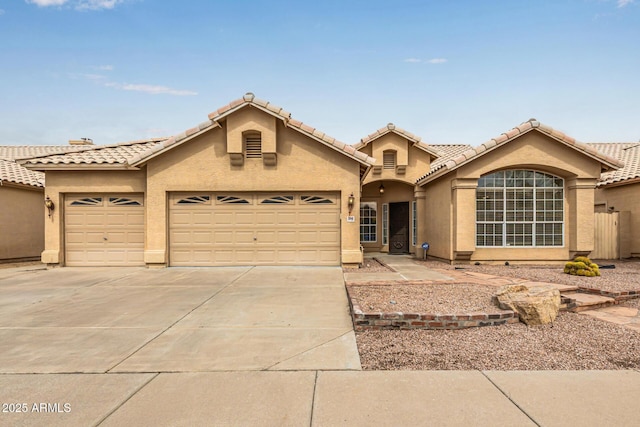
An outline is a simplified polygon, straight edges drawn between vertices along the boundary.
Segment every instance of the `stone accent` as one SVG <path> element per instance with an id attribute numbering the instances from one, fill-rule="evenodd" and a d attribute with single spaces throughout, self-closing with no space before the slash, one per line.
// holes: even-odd
<path id="1" fill-rule="evenodd" d="M 523 284 L 516 284 L 514 285 L 506 285 L 498 289 L 495 296 L 498 306 L 502 309 L 510 309 L 517 312 L 521 321 L 529 326 L 546 324 L 554 321 L 559 311 L 561 300 L 559 290 L 552 286 L 533 286 L 529 287 Z"/>

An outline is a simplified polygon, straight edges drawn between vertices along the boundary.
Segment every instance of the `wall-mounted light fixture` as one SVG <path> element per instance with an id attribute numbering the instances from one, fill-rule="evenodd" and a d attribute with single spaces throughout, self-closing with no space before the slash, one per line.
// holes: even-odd
<path id="1" fill-rule="evenodd" d="M 353 193 L 352 192 L 348 198 L 348 207 L 349 213 L 351 213 L 353 209 L 355 202 L 355 198 Z"/>
<path id="2" fill-rule="evenodd" d="M 55 208 L 55 205 L 48 195 L 47 195 L 44 201 L 44 204 L 45 206 L 48 211 L 48 216 L 51 217 L 53 212 Z"/>
<path id="3" fill-rule="evenodd" d="M 385 189 L 383 184 L 381 182 L 381 185 L 379 187 L 379 192 L 380 194 L 384 194 Z"/>

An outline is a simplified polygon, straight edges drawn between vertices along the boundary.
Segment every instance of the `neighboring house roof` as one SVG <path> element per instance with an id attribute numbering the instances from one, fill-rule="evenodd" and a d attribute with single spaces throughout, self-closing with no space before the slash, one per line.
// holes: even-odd
<path id="1" fill-rule="evenodd" d="M 69 146 L 0 146 L 0 182 L 5 182 L 36 187 L 44 187 L 45 176 L 41 172 L 29 170 L 16 162 L 16 160 L 41 155 L 49 155 L 55 153 L 61 153 L 75 150 L 79 147 Z"/>
<path id="2" fill-rule="evenodd" d="M 401 128 L 396 127 L 393 123 L 389 123 L 388 125 L 361 139 L 359 143 L 353 145 L 357 151 L 366 146 L 373 141 L 389 133 L 393 133 L 412 142 L 414 146 L 430 154 L 435 158 L 439 157 L 439 155 L 434 149 L 433 145 L 429 145 L 421 141 L 421 137 L 415 135 Z"/>
<path id="3" fill-rule="evenodd" d="M 110 145 L 87 146 L 77 147 L 69 152 L 38 156 L 18 161 L 27 168 L 34 170 L 44 170 L 52 168 L 57 168 L 63 165 L 65 168 L 82 167 L 88 165 L 95 165 L 101 168 L 118 168 L 127 167 L 130 163 L 130 159 L 141 153 L 151 149 L 168 138 L 162 137 L 126 142 Z"/>
<path id="4" fill-rule="evenodd" d="M 36 187 L 44 187 L 44 174 L 40 172 L 31 171 L 23 167 L 12 160 L 0 159 L 0 185 L 6 182 L 9 183 L 18 184 Z"/>
<path id="5" fill-rule="evenodd" d="M 530 120 L 494 138 L 475 148 L 471 148 L 465 151 L 456 157 L 452 158 L 445 162 L 434 163 L 428 173 L 418 179 L 417 184 L 421 185 L 458 168 L 495 149 L 508 143 L 529 132 L 536 130 L 577 151 L 600 162 L 605 169 L 615 169 L 622 168 L 624 164 L 612 157 L 602 154 L 595 148 L 589 145 L 581 143 L 561 132 L 541 123 L 535 119 Z"/>
<path id="6" fill-rule="evenodd" d="M 640 181 L 640 143 L 589 143 L 588 145 L 602 153 L 618 160 L 624 163 L 624 167 L 617 170 L 604 172 L 601 176 L 600 180 L 596 186 L 600 187 L 615 184 L 623 184 Z"/>
<path id="7" fill-rule="evenodd" d="M 250 106 L 261 110 L 283 121 L 285 125 L 357 161 L 367 169 L 374 164 L 375 160 L 351 146 L 337 140 L 312 127 L 291 118 L 291 114 L 280 107 L 263 100 L 257 99 L 253 93 L 246 93 L 243 98 L 236 100 L 208 115 L 209 120 L 170 138 L 144 152 L 137 155 L 130 160 L 131 166 L 138 166 L 154 157 L 191 139 L 214 127 L 220 127 L 219 121 L 231 114 L 243 108 Z"/>

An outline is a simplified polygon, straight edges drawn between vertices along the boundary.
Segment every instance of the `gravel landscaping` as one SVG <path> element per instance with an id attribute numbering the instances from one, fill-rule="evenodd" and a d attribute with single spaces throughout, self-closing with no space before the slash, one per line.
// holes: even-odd
<path id="1" fill-rule="evenodd" d="M 623 327 L 574 313 L 560 313 L 555 322 L 544 326 L 529 327 L 521 323 L 450 331 L 446 330 L 369 330 L 355 333 L 363 369 L 368 370 L 611 370 L 640 368 L 640 333 Z"/>
<path id="2" fill-rule="evenodd" d="M 348 287 L 350 297 L 358 301 L 362 310 L 376 312 L 389 312 L 445 314 L 483 312 L 488 313 L 499 313 L 504 312 L 492 303 L 491 298 L 497 288 L 493 286 L 488 286 L 469 284 L 449 284 L 438 283 L 420 285 L 416 284 L 408 285 L 399 284 L 383 285 L 353 285 Z"/>
<path id="3" fill-rule="evenodd" d="M 355 332 L 363 369 L 368 370 L 610 370 L 640 368 L 640 332 L 580 314 L 561 312 L 555 322 L 549 325 L 529 327 L 521 323 L 456 330 L 367 330 Z M 364 311 L 445 314 L 465 313 L 474 311 L 501 312 L 491 302 L 491 297 L 496 288 L 492 286 L 458 283 L 363 285 L 349 285 L 349 292 Z M 436 261 L 414 261 L 435 270 L 457 270 L 461 272 L 489 274 L 497 276 L 594 288 L 610 291 L 640 290 L 640 261 L 610 262 L 617 268 L 601 270 L 602 276 L 594 278 L 571 276 L 563 273 L 563 266 L 501 265 L 475 265 L 455 266 Z M 627 307 L 640 308 L 640 299 L 624 302 Z"/>
<path id="4" fill-rule="evenodd" d="M 446 270 L 458 269 L 462 271 L 489 274 L 506 277 L 525 279 L 529 281 L 536 281 L 595 288 L 608 291 L 623 291 L 640 290 L 640 261 L 610 261 L 596 262 L 600 265 L 615 265 L 615 269 L 600 269 L 601 277 L 589 277 L 573 276 L 564 273 L 562 265 L 543 266 L 535 265 L 512 265 L 508 266 L 502 265 L 473 265 L 455 266 L 441 262 L 428 260 L 429 261 L 416 260 L 415 262 L 433 269 Z"/>
<path id="5" fill-rule="evenodd" d="M 361 267 L 347 267 L 343 268 L 343 272 L 354 273 L 368 273 L 389 272 L 393 272 L 389 268 L 382 264 L 374 258 L 364 258 L 363 262 Z"/>

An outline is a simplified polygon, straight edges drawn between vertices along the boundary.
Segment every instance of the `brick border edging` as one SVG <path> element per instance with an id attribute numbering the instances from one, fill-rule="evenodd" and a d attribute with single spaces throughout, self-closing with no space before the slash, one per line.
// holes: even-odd
<path id="1" fill-rule="evenodd" d="M 453 330 L 487 326 L 496 326 L 519 322 L 518 314 L 513 311 L 489 314 L 485 313 L 449 314 L 443 315 L 437 314 L 417 313 L 385 312 L 367 313 L 363 312 L 357 300 L 353 299 L 347 289 L 347 293 L 354 327 L 355 331 L 390 329 L 404 329 Z"/>
<path id="2" fill-rule="evenodd" d="M 616 304 L 632 299 L 640 298 L 640 290 L 622 291 L 610 291 L 602 290 L 597 288 L 593 288 L 578 286 L 578 292 L 580 293 L 600 295 L 614 299 Z"/>

